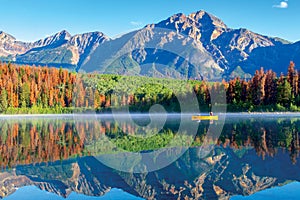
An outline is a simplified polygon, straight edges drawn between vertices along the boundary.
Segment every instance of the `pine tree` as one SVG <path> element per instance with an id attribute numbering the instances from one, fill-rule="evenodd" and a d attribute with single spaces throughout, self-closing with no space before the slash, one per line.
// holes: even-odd
<path id="1" fill-rule="evenodd" d="M 230 80 L 228 86 L 226 94 L 227 99 L 227 103 L 230 104 L 232 104 L 234 102 L 235 96 L 235 82 L 237 81 L 233 80 Z"/>
<path id="2" fill-rule="evenodd" d="M 254 105 L 261 105 L 264 99 L 265 95 L 264 84 L 265 86 L 265 75 L 263 69 L 262 67 L 260 71 L 257 70 L 254 76 L 251 81 L 251 89 L 250 87 L 251 93 L 252 101 Z"/>
<path id="3" fill-rule="evenodd" d="M 7 97 L 7 92 L 3 87 L 1 91 L 0 102 L 0 106 L 1 112 L 5 112 L 6 111 L 8 107 L 8 103 L 7 99 L 8 95 Z"/>
<path id="4" fill-rule="evenodd" d="M 281 105 L 285 107 L 289 107 L 291 102 L 292 92 L 291 94 L 292 88 L 289 82 L 284 77 L 284 80 L 279 81 L 278 85 L 277 102 L 281 104 Z"/>
<path id="5" fill-rule="evenodd" d="M 241 82 L 240 78 L 236 78 L 235 81 L 234 90 L 234 94 L 235 92 L 234 98 L 236 102 L 236 103 L 240 103 L 241 102 L 242 88 Z"/>
<path id="6" fill-rule="evenodd" d="M 241 96 L 241 101 L 245 103 L 248 103 L 249 97 L 250 99 L 249 94 L 250 96 L 249 89 L 249 85 L 247 81 L 243 80 L 241 84 L 242 89 Z"/>
<path id="7" fill-rule="evenodd" d="M 298 74 L 295 69 L 295 63 L 291 61 L 288 68 L 287 81 L 288 81 L 292 88 L 292 94 L 294 97 L 298 95 Z"/>
<path id="8" fill-rule="evenodd" d="M 275 104 L 277 100 L 277 89 L 276 72 L 275 74 L 272 70 L 268 70 L 266 74 L 265 85 L 264 90 L 265 88 L 265 95 L 264 104 L 266 105 Z"/>

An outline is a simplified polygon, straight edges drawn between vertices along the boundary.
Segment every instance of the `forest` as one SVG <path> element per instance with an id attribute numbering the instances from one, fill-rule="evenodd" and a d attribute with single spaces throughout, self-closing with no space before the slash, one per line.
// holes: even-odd
<path id="1" fill-rule="evenodd" d="M 169 112 L 181 112 L 178 98 L 183 99 L 189 104 L 190 94 L 195 93 L 197 98 L 199 107 L 201 111 L 209 111 L 212 105 L 211 100 L 211 94 L 223 91 L 226 96 L 227 106 L 227 110 L 232 112 L 275 111 L 300 111 L 300 71 L 295 70 L 295 64 L 290 62 L 287 73 L 278 75 L 270 70 L 266 71 L 262 68 L 255 73 L 252 78 L 247 80 L 238 77 L 231 80 L 219 82 L 213 82 L 193 80 L 181 80 L 161 78 L 153 78 L 137 76 L 126 76 L 103 74 L 93 74 L 78 73 L 60 68 L 39 67 L 26 65 L 22 66 L 9 63 L 0 63 L 0 112 L 3 114 L 33 114 L 66 113 L 95 111 L 98 112 L 109 112 L 113 109 L 121 110 L 128 106 L 131 112 L 147 112 L 151 106 L 157 104 L 161 105 Z"/>

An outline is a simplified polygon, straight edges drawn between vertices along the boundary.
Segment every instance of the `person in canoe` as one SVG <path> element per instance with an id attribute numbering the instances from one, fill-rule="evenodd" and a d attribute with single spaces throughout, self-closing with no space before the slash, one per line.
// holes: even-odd
<path id="1" fill-rule="evenodd" d="M 213 124 L 214 122 L 214 120 L 210 120 L 210 124 Z M 213 112 L 210 112 L 209 115 L 212 116 L 213 116 Z"/>
<path id="2" fill-rule="evenodd" d="M 203 115 L 199 114 L 192 116 L 192 120 L 194 121 L 205 120 L 213 120 L 217 121 L 218 120 L 218 116 L 216 114 L 215 116 L 213 112 L 209 112 L 207 115 Z"/>

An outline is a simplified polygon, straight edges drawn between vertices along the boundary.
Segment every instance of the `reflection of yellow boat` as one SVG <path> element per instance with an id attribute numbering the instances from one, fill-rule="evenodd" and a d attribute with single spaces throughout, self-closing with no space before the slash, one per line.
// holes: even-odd
<path id="1" fill-rule="evenodd" d="M 207 120 L 218 120 L 218 116 L 192 116 L 192 120 L 194 121 Z"/>

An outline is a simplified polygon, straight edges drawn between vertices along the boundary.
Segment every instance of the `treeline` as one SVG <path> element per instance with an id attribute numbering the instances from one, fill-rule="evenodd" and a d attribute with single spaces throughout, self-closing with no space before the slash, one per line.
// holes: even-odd
<path id="1" fill-rule="evenodd" d="M 72 99 L 73 87 L 76 80 L 76 74 L 61 69 L 41 67 L 23 66 L 17 66 L 12 64 L 2 63 L 0 66 L 0 86 L 1 90 L 0 97 L 0 110 L 3 112 L 27 112 L 29 108 L 37 112 L 37 113 L 42 112 L 42 109 L 54 107 L 59 108 L 70 107 L 72 104 Z"/>
<path id="2" fill-rule="evenodd" d="M 113 75 L 85 74 L 71 72 L 64 69 L 28 66 L 19 66 L 8 63 L 0 63 L 0 111 L 7 114 L 24 113 L 71 113 L 75 111 L 108 111 L 112 108 L 122 108 L 129 105 L 131 110 L 140 112 L 147 111 L 150 106 L 157 103 L 166 107 L 168 111 L 180 111 L 180 106 L 177 98 L 181 96 L 188 102 L 188 94 L 192 92 L 194 88 L 198 91 L 204 91 L 198 98 L 205 106 L 209 99 L 209 92 L 206 84 L 195 81 L 184 81 L 180 80 L 136 77 Z"/>
<path id="3" fill-rule="evenodd" d="M 79 112 L 88 110 L 102 112 L 106 112 L 113 108 L 117 109 L 121 109 L 125 106 L 129 106 L 132 111 L 142 112 L 147 111 L 153 104 L 159 104 L 165 107 L 168 112 L 180 112 L 180 103 L 178 99 L 191 107 L 190 111 L 193 111 L 194 104 L 189 96 L 194 92 L 196 94 L 198 102 L 202 111 L 208 111 L 211 106 L 211 95 L 223 95 L 220 91 L 224 92 L 224 96 L 218 96 L 219 99 L 226 98 L 229 111 L 298 111 L 298 106 L 300 106 L 300 79 L 299 81 L 300 72 L 295 70 L 295 64 L 291 61 L 286 77 L 282 73 L 279 78 L 274 72 L 270 70 L 265 72 L 263 69 L 257 71 L 251 80 L 244 80 L 240 78 L 236 78 L 227 82 L 217 83 L 211 83 L 206 81 L 165 79 L 111 75 L 85 74 L 72 72 L 64 69 L 29 66 L 19 66 L 8 63 L 0 63 L 0 112 L 9 114 L 22 113 L 66 113 Z"/>
<path id="4" fill-rule="evenodd" d="M 225 83 L 227 102 L 229 105 L 229 110 L 238 111 L 244 110 L 254 111 L 252 110 L 262 111 L 299 111 L 298 106 L 300 106 L 300 81 L 299 77 L 300 75 L 300 71 L 295 71 L 295 64 L 291 61 L 288 70 L 286 77 L 282 74 L 278 78 L 276 73 L 271 70 L 265 72 L 262 68 L 256 72 L 252 79 L 248 81 L 237 78 L 231 80 L 227 83 Z"/>

